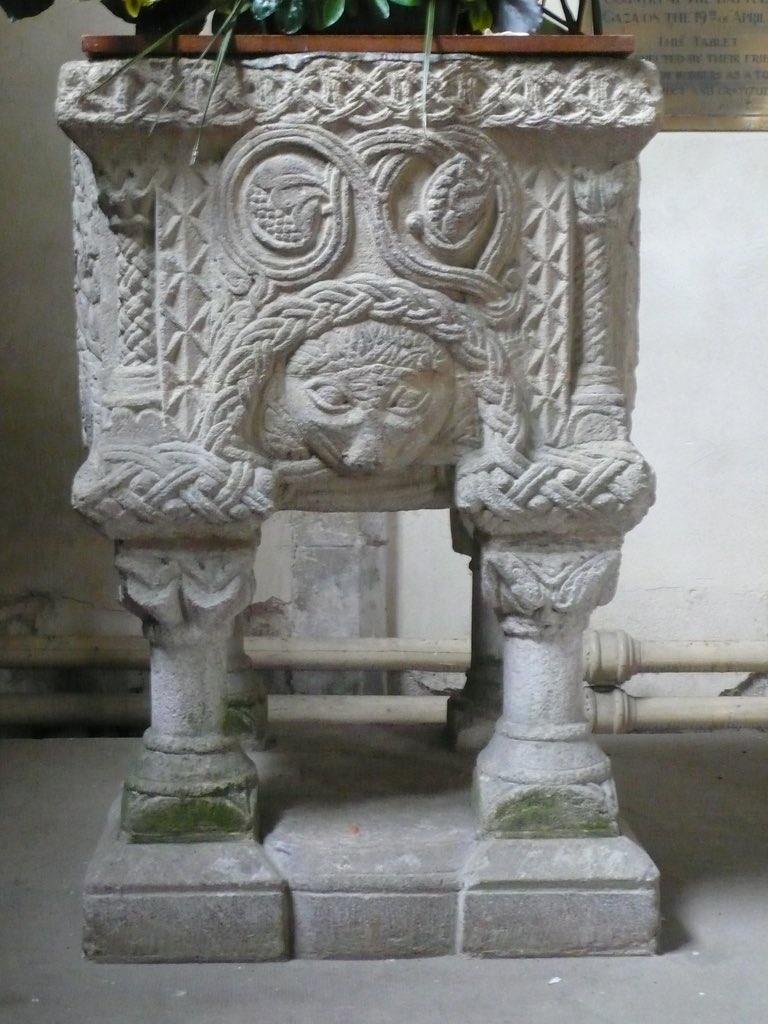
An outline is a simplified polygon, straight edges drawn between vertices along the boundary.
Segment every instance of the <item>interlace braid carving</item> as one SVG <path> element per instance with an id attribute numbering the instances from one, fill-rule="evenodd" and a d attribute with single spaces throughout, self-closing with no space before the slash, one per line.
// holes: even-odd
<path id="1" fill-rule="evenodd" d="M 501 58 L 444 55 L 431 63 L 428 114 L 431 125 L 515 126 L 647 128 L 650 136 L 661 113 L 661 91 L 654 67 L 640 60 L 591 59 L 586 74 L 583 59 L 509 61 Z M 256 60 L 223 65 L 206 120 L 208 129 L 291 119 L 325 125 L 346 124 L 356 128 L 370 128 L 397 123 L 419 125 L 422 71 L 420 60 L 387 59 L 362 56 L 354 61 L 320 55 L 292 59 L 290 68 Z M 200 122 L 201 97 L 208 94 L 213 71 L 206 63 L 148 59 L 126 68 L 111 81 L 104 81 L 119 65 L 114 62 L 68 64 L 62 69 L 57 114 L 62 127 L 108 119 L 114 124 L 176 124 L 181 116 L 195 130 Z"/>
<path id="2" fill-rule="evenodd" d="M 113 445 L 103 452 L 98 466 L 92 467 L 87 462 L 75 482 L 74 504 L 97 522 L 106 522 L 127 516 L 139 523 L 152 524 L 167 516 L 175 522 L 192 520 L 212 525 L 239 523 L 268 515 L 272 511 L 271 474 L 250 460 L 227 461 L 193 443 L 177 441 L 159 444 L 154 447 L 138 444 Z"/>
<path id="3" fill-rule="evenodd" d="M 118 288 L 119 306 L 118 323 L 121 342 L 121 362 L 125 365 L 142 365 L 156 357 L 156 340 L 154 336 L 153 289 L 154 256 L 150 247 L 152 234 L 146 229 L 138 236 L 126 235 L 118 236 Z"/>
<path id="4" fill-rule="evenodd" d="M 638 521 L 653 501 L 653 475 L 631 442 L 619 440 L 599 444 L 595 442 L 563 448 L 544 447 L 535 450 L 530 457 L 506 444 L 502 438 L 494 438 L 494 443 L 463 458 L 458 467 L 457 506 L 468 511 L 480 528 L 490 533 L 503 532 L 503 524 L 514 525 L 517 530 L 536 533 L 583 522 L 617 527 Z"/>
<path id="5" fill-rule="evenodd" d="M 319 337 L 330 330 L 371 320 L 423 331 L 444 346 L 459 363 L 471 371 L 489 373 L 489 360 L 501 361 L 501 348 L 488 341 L 488 332 L 481 331 L 474 320 L 461 311 L 461 307 L 439 294 L 402 281 L 386 280 L 373 275 L 355 275 L 341 282 L 311 286 L 302 293 L 278 300 L 237 336 L 226 353 L 211 359 L 216 368 L 209 381 L 206 407 L 196 426 L 195 435 L 203 446 L 220 454 L 240 449 L 244 417 L 256 404 L 273 371 L 275 359 L 290 356 L 306 339 Z M 505 393 L 509 400 L 510 386 Z"/>
<path id="6" fill-rule="evenodd" d="M 138 163 L 138 173 L 129 176 L 116 156 L 112 163 L 99 169 L 98 178 L 110 226 L 115 236 L 117 248 L 118 307 L 118 325 L 120 341 L 119 365 L 140 365 L 156 360 L 157 346 L 154 327 L 155 261 L 154 247 L 156 178 L 152 167 L 145 162 Z"/>
<path id="7" fill-rule="evenodd" d="M 76 269 L 76 284 L 75 305 L 81 415 L 84 442 L 90 447 L 93 440 L 94 418 L 99 413 L 100 383 L 103 361 L 103 345 L 99 327 L 99 308 L 101 300 L 101 284 L 99 258 L 101 249 L 97 221 L 101 215 L 97 205 L 95 184 L 92 170 L 86 156 L 74 146 L 71 150 L 73 193 L 73 220 Z"/>
<path id="8" fill-rule="evenodd" d="M 623 520 L 638 520 L 652 501 L 652 475 L 636 449 L 623 438 L 577 444 L 569 443 L 568 432 L 573 353 L 571 336 L 569 288 L 573 265 L 570 242 L 571 181 L 560 168 L 532 167 L 524 179 L 529 199 L 524 231 L 529 266 L 540 267 L 540 273 L 528 275 L 522 351 L 529 387 L 531 442 L 523 447 L 506 421 L 507 403 L 486 405 L 483 418 L 488 430 L 482 449 L 463 455 L 457 470 L 457 504 L 472 514 L 477 524 L 491 533 L 513 526 L 516 530 L 537 532 L 583 521 L 618 525 Z M 586 258 L 593 273 L 587 302 L 602 304 L 602 312 L 593 326 L 591 341 L 600 348 L 600 354 L 587 353 L 598 369 L 605 364 L 605 349 L 609 345 L 604 243 L 599 240 Z"/>

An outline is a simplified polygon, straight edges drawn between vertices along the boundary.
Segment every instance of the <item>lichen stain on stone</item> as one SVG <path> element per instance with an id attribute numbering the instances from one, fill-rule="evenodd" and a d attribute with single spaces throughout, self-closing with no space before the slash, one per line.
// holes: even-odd
<path id="1" fill-rule="evenodd" d="M 572 795 L 543 791 L 535 791 L 506 801 L 497 808 L 491 820 L 489 831 L 495 835 L 538 836 L 542 837 L 587 836 L 610 836 L 616 834 L 616 829 L 607 811 L 601 814 L 596 806 L 574 801 Z"/>
<path id="2" fill-rule="evenodd" d="M 175 797 L 169 798 L 148 797 L 126 791 L 123 797 L 123 821 L 125 829 L 134 841 L 165 842 L 196 842 L 204 839 L 225 840 L 229 837 L 240 837 L 253 831 L 252 817 L 247 808 L 223 796 L 199 796 L 192 798 Z"/>

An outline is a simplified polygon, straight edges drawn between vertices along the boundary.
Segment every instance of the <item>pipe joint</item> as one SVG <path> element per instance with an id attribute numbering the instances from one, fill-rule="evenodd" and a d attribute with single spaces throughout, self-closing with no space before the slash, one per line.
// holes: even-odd
<path id="1" fill-rule="evenodd" d="M 621 685 L 637 673 L 641 665 L 640 643 L 623 630 L 599 631 L 588 629 L 583 634 L 583 650 L 584 678 L 588 685 L 598 691 L 610 690 Z"/>

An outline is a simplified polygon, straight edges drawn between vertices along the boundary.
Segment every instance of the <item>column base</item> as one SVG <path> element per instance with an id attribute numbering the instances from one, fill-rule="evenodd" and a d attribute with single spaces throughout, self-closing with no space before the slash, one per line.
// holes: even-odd
<path id="1" fill-rule="evenodd" d="M 257 778 L 254 766 L 237 745 L 229 749 L 206 752 L 170 752 L 154 749 L 145 749 L 124 784 L 121 808 L 122 829 L 127 840 L 134 843 L 193 842 L 239 839 L 246 835 L 254 835 L 257 829 Z"/>
<path id="2" fill-rule="evenodd" d="M 501 712 L 501 696 L 494 702 L 484 703 L 473 700 L 461 694 L 453 694 L 448 698 L 446 725 L 448 741 L 451 748 L 460 751 L 476 751 L 485 747 L 490 740 Z"/>
<path id="3" fill-rule="evenodd" d="M 608 758 L 591 738 L 585 725 L 552 726 L 547 730 L 539 730 L 539 735 L 525 738 L 511 734 L 512 725 L 501 719 L 490 742 L 478 758 L 473 777 L 473 804 L 481 832 L 490 836 L 527 838 L 538 837 L 618 836 L 618 803 Z"/>
<path id="4" fill-rule="evenodd" d="M 513 786 L 482 775 L 477 775 L 473 794 L 475 810 L 484 835 L 513 838 L 559 838 L 593 836 L 617 836 L 620 828 L 615 820 L 616 800 L 612 783 L 560 786 Z"/>
<path id="5" fill-rule="evenodd" d="M 84 895 L 84 953 L 90 959 L 105 962 L 194 962 L 278 960 L 288 956 L 288 901 L 284 883 L 255 841 L 137 845 L 130 842 L 120 833 L 120 810 L 116 803 L 87 872 Z"/>
<path id="6" fill-rule="evenodd" d="M 293 955 L 298 958 L 347 959 L 404 958 L 462 954 L 480 957 L 528 957 L 594 955 L 649 955 L 655 953 L 659 919 L 658 871 L 646 853 L 629 836 L 555 839 L 477 839 L 469 806 L 454 795 L 454 807 L 450 809 L 444 796 L 420 802 L 416 813 L 403 801 L 387 801 L 388 806 L 377 808 L 373 802 L 345 806 L 325 805 L 322 818 L 308 806 L 291 808 L 265 843 L 265 850 L 288 883 L 292 907 Z"/>

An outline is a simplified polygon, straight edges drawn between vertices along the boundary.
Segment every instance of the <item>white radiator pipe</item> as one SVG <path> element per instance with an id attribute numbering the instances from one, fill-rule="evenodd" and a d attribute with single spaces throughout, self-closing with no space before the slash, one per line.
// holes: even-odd
<path id="1" fill-rule="evenodd" d="M 593 732 L 605 734 L 705 731 L 736 728 L 751 728 L 768 729 L 768 697 L 714 697 L 702 698 L 634 697 L 617 688 L 608 693 L 597 693 L 586 689 L 587 718 L 591 721 Z"/>
<path id="2" fill-rule="evenodd" d="M 617 686 L 640 673 L 679 673 L 768 672 L 768 643 L 761 641 L 743 641 L 729 642 L 715 641 L 667 642 L 638 640 L 623 631 L 603 631 L 587 630 L 584 635 L 583 645 L 585 681 L 594 686 Z"/>
<path id="3" fill-rule="evenodd" d="M 768 728 L 768 698 L 749 697 L 681 698 L 634 698 L 617 689 L 609 693 L 596 693 L 586 689 L 587 718 L 597 734 L 701 731 L 730 728 Z M 144 728 L 149 722 L 149 702 L 146 695 L 132 694 L 123 695 L 54 693 L 50 694 L 0 694 L 0 725 L 22 727 L 49 727 L 64 726 Z M 434 696 L 394 697 L 358 696 L 271 695 L 269 699 L 269 719 L 274 722 L 303 721 L 444 724 L 446 719 L 446 698 Z"/>
<path id="4" fill-rule="evenodd" d="M 350 638 L 334 639 L 255 637 L 245 636 L 243 642 L 245 652 L 254 668 L 325 669 L 335 670 L 376 669 L 383 671 L 414 669 L 438 672 L 464 672 L 470 663 L 469 640 L 433 640 L 390 638 Z M 0 638 L 0 668 L 64 668 L 145 669 L 149 667 L 149 650 L 147 640 L 138 636 L 47 637 L 29 636 L 6 636 Z"/>
<path id="5" fill-rule="evenodd" d="M 243 645 L 254 668 L 371 669 L 394 671 L 409 669 L 439 672 L 463 672 L 468 668 L 470 656 L 469 641 L 464 639 L 434 640 L 391 638 L 347 638 L 335 640 L 303 638 L 246 637 Z M 768 672 L 768 643 L 760 641 L 736 641 L 665 642 L 638 640 L 623 631 L 603 631 L 587 630 L 583 636 L 584 679 L 592 686 L 616 686 L 641 673 L 712 672 Z M 127 636 L 69 637 L 8 636 L 0 638 L 0 668 L 108 668 L 139 669 L 148 668 L 148 645 L 142 637 Z"/>
<path id="6" fill-rule="evenodd" d="M 432 641 L 391 638 L 326 640 L 248 637 L 245 641 L 246 652 L 254 668 L 376 669 L 389 672 L 416 668 L 425 671 L 463 672 L 469 665 L 470 650 L 466 640 Z M 761 642 L 708 642 L 670 643 L 638 641 L 623 631 L 587 631 L 584 636 L 584 673 L 586 682 L 597 689 L 617 687 L 637 673 L 765 671 L 768 666 L 768 644 Z M 768 698 L 635 698 L 616 688 L 611 693 L 587 692 L 588 715 L 596 733 L 655 732 L 747 727 L 768 728 Z M 76 723 L 93 727 L 115 726 L 140 727 L 148 720 L 148 699 L 145 695 L 80 693 L 0 694 L 0 726 L 50 726 Z M 69 667 L 142 669 L 148 666 L 148 647 L 142 637 L 8 637 L 0 638 L 0 666 L 20 668 Z M 364 716 L 374 713 L 373 699 L 391 703 L 376 706 L 377 720 L 391 720 L 391 714 L 410 715 L 436 714 L 441 698 L 353 698 L 358 713 Z M 346 698 L 291 697 L 283 710 L 284 697 L 270 697 L 270 716 L 292 715 L 309 706 L 321 716 L 333 708 L 343 721 L 352 713 Z M 397 712 L 392 700 L 405 702 Z"/>

